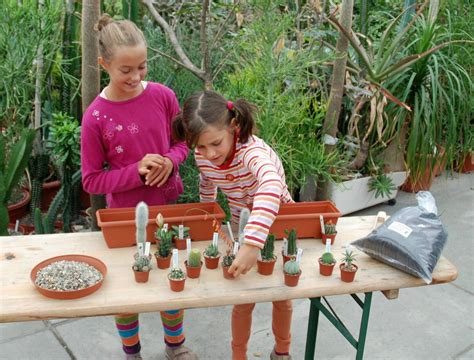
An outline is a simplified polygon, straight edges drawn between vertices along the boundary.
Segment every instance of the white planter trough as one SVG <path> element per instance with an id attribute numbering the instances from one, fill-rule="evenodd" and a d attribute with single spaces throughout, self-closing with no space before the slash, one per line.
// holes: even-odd
<path id="1" fill-rule="evenodd" d="M 337 184 L 331 183 L 328 187 L 328 199 L 334 202 L 336 206 L 340 211 L 342 215 L 348 214 L 366 208 L 394 199 L 397 195 L 399 186 L 403 184 L 407 176 L 407 172 L 401 171 L 403 172 L 393 172 L 387 174 L 392 180 L 396 188 L 389 196 L 375 198 L 375 191 L 369 191 L 368 185 L 371 177 L 365 177 L 346 181 Z"/>

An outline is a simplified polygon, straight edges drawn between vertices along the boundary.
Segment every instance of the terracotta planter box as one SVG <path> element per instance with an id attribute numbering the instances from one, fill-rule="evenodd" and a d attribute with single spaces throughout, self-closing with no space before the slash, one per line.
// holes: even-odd
<path id="1" fill-rule="evenodd" d="M 208 240 L 212 239 L 213 229 L 212 222 L 214 218 L 221 222 L 225 217 L 225 213 L 216 201 L 207 203 L 173 204 L 174 205 L 152 206 L 149 207 L 149 217 L 147 229 L 147 241 L 155 242 L 155 233 L 157 228 L 156 217 L 160 212 L 169 226 L 182 224 L 190 228 L 190 236 L 193 241 Z M 136 244 L 135 235 L 135 208 L 116 208 L 114 209 L 101 209 L 97 211 L 97 220 L 107 244 L 108 248 L 117 248 L 131 246 Z"/>
<path id="2" fill-rule="evenodd" d="M 331 201 L 316 201 L 314 202 L 305 202 L 286 204 L 281 204 L 279 212 L 269 232 L 275 235 L 276 239 L 281 239 L 287 236 L 284 231 L 287 230 L 296 229 L 298 238 L 321 238 L 321 229 L 319 217 L 321 215 L 324 217 L 325 222 L 331 219 L 334 224 L 337 224 L 338 219 L 342 214 Z"/>
<path id="3" fill-rule="evenodd" d="M 15 223 L 17 219 L 18 220 L 22 218 L 24 216 L 29 212 L 29 205 L 31 197 L 30 192 L 30 191 L 26 189 L 22 189 L 22 198 L 16 203 L 12 204 L 7 207 L 8 210 L 9 220 L 10 223 Z"/>

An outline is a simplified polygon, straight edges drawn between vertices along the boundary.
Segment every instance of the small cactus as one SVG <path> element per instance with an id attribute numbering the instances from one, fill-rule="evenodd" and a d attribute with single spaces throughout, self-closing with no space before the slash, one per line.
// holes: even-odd
<path id="1" fill-rule="evenodd" d="M 207 257 L 217 257 L 219 254 L 218 247 L 215 245 L 211 243 L 206 249 L 205 252 L 204 252 Z"/>
<path id="2" fill-rule="evenodd" d="M 288 249 L 288 253 L 287 251 L 288 256 L 295 256 L 297 253 L 297 246 L 296 242 L 297 238 L 297 234 L 295 229 L 292 229 L 289 233 L 286 229 L 285 232 L 287 233 Z"/>
<path id="3" fill-rule="evenodd" d="M 336 263 L 336 261 L 332 253 L 328 252 L 324 253 L 323 253 L 321 257 L 321 263 L 328 265 L 331 265 Z"/>
<path id="4" fill-rule="evenodd" d="M 199 250 L 197 249 L 191 249 L 191 250 L 188 257 L 188 266 L 191 267 L 200 267 L 201 265 L 201 254 Z"/>
<path id="5" fill-rule="evenodd" d="M 136 234 L 136 241 L 138 245 L 140 243 L 145 244 L 146 240 L 146 229 L 148 222 L 148 207 L 146 203 L 145 202 L 141 202 L 137 204 L 135 211 Z"/>
<path id="6" fill-rule="evenodd" d="M 223 256 L 222 265 L 223 267 L 227 267 L 231 266 L 233 262 L 235 259 L 235 255 L 229 253 L 231 252 L 229 251 L 228 250 L 227 255 Z"/>
<path id="7" fill-rule="evenodd" d="M 293 258 L 285 263 L 284 268 L 285 273 L 292 275 L 296 275 L 300 273 L 300 268 L 298 262 L 296 262 Z"/>
<path id="8" fill-rule="evenodd" d="M 332 220 L 329 220 L 327 224 L 326 222 L 324 225 L 325 234 L 328 235 L 336 234 L 337 233 L 336 228 L 336 224 L 333 223 Z"/>
<path id="9" fill-rule="evenodd" d="M 133 265 L 133 270 L 136 271 L 142 272 L 146 272 L 150 271 L 152 267 L 151 264 L 151 256 L 149 255 L 147 256 L 135 254 L 135 261 Z"/>
<path id="10" fill-rule="evenodd" d="M 181 280 L 186 278 L 185 274 L 183 270 L 179 268 L 172 268 L 169 274 L 169 278 L 175 280 Z"/>
<path id="11" fill-rule="evenodd" d="M 341 260 L 344 264 L 344 268 L 349 269 L 347 270 L 351 270 L 355 267 L 353 267 L 353 263 L 355 259 L 355 255 L 352 249 L 348 248 L 346 248 L 343 254 L 343 256 Z"/>
<path id="12" fill-rule="evenodd" d="M 268 261 L 273 260 L 275 259 L 274 250 L 274 243 L 275 237 L 273 234 L 269 234 L 264 245 L 263 249 L 261 249 L 261 254 L 262 260 L 266 260 Z"/>
<path id="13" fill-rule="evenodd" d="M 162 229 L 160 229 L 156 232 L 160 234 L 156 236 L 159 240 L 158 249 L 155 254 L 161 257 L 165 258 L 169 256 L 171 252 L 171 250 L 173 235 L 170 231 L 165 231 Z"/>
<path id="14" fill-rule="evenodd" d="M 179 226 L 175 225 L 172 225 L 172 229 L 171 231 L 173 235 L 174 236 L 178 238 L 179 238 Z M 183 239 L 185 239 L 189 237 L 189 233 L 190 229 L 191 228 L 183 226 Z"/>

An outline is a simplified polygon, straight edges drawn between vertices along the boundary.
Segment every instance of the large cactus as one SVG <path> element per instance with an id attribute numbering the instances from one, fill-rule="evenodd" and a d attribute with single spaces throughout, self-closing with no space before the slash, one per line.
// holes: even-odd
<path id="1" fill-rule="evenodd" d="M 148 213 L 149 213 L 147 204 L 146 203 L 142 201 L 136 206 L 135 216 L 136 230 L 136 240 L 137 244 L 145 244 L 146 240 L 146 229 L 148 222 Z"/>
<path id="2" fill-rule="evenodd" d="M 197 249 L 192 249 L 188 257 L 188 266 L 193 267 L 200 267 L 201 265 L 201 254 L 199 250 Z"/>
<path id="3" fill-rule="evenodd" d="M 297 238 L 297 234 L 295 229 L 293 229 L 288 233 L 287 231 L 288 249 L 288 255 L 296 255 L 297 251 L 297 247 L 296 242 Z"/>
<path id="4" fill-rule="evenodd" d="M 262 260 L 271 260 L 275 259 L 274 250 L 274 243 L 275 237 L 273 234 L 269 234 L 267 238 L 263 248 L 261 251 Z"/>

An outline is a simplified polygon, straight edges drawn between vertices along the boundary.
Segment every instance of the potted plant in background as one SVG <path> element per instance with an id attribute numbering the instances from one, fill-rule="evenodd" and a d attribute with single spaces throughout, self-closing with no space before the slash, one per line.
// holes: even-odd
<path id="1" fill-rule="evenodd" d="M 353 251 L 350 247 L 347 247 L 344 252 L 343 254 L 343 258 L 341 259 L 342 263 L 340 265 L 341 276 L 341 280 L 345 282 L 351 282 L 354 280 L 358 267 L 354 262 L 355 258 L 355 255 Z"/>
<path id="2" fill-rule="evenodd" d="M 335 258 L 331 252 L 324 252 L 321 257 L 318 259 L 319 265 L 320 274 L 324 276 L 331 276 L 333 272 L 334 267 L 336 263 L 336 262 Z"/>
<path id="3" fill-rule="evenodd" d="M 291 259 L 295 259 L 297 252 L 297 243 L 296 245 L 297 238 L 297 234 L 295 229 L 292 229 L 289 233 L 288 230 L 285 231 L 287 235 L 287 246 L 282 250 L 282 254 L 283 262 L 284 264 Z"/>
<path id="4" fill-rule="evenodd" d="M 275 237 L 273 234 L 269 234 L 264 245 L 263 249 L 261 249 L 261 259 L 257 259 L 257 264 L 258 272 L 263 275 L 271 275 L 273 272 L 275 263 L 277 258 L 274 254 L 274 243 Z"/>
<path id="5" fill-rule="evenodd" d="M 188 258 L 185 262 L 186 271 L 187 277 L 192 278 L 199 278 L 202 266 L 201 255 L 200 251 L 197 249 L 191 249 L 190 254 L 189 252 Z"/>
<path id="6" fill-rule="evenodd" d="M 220 255 L 218 248 L 218 246 L 212 243 L 205 249 L 204 254 L 205 264 L 207 269 L 216 269 L 218 266 Z"/>
<path id="7" fill-rule="evenodd" d="M 302 271 L 301 270 L 299 264 L 295 259 L 291 259 L 284 264 L 284 277 L 285 285 L 292 287 L 293 287 L 297 286 L 299 279 L 300 276 Z"/>
<path id="8" fill-rule="evenodd" d="M 189 238 L 189 232 L 190 228 L 180 225 L 173 225 L 171 231 L 172 233 L 175 246 L 178 250 L 185 250 L 186 248 L 186 239 Z M 180 232 L 180 227 L 181 226 L 182 228 L 182 232 Z"/>
<path id="9" fill-rule="evenodd" d="M 168 275 L 168 276 L 170 287 L 171 290 L 175 292 L 180 292 L 184 290 L 185 284 L 186 276 L 182 269 L 178 267 L 173 267 Z"/>
<path id="10" fill-rule="evenodd" d="M 324 224 L 324 232 L 322 235 L 322 244 L 326 244 L 329 239 L 331 245 L 333 245 L 337 234 L 336 225 L 330 219 L 328 222 Z"/>

